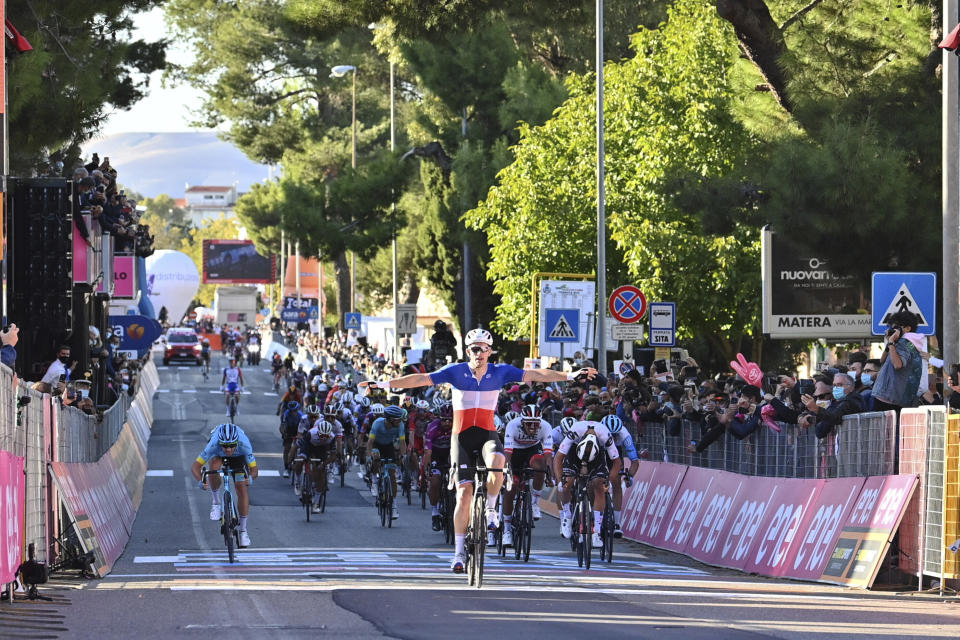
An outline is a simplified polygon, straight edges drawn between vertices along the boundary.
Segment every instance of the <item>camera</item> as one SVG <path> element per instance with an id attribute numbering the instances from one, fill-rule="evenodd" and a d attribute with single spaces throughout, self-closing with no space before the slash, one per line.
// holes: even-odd
<path id="1" fill-rule="evenodd" d="M 813 379 L 800 379 L 797 383 L 797 389 L 801 395 L 812 395 L 815 387 L 815 383 Z"/>
<path id="2" fill-rule="evenodd" d="M 901 327 L 900 327 L 896 325 L 891 325 L 887 330 L 885 333 L 885 336 L 889 337 L 893 335 L 894 333 L 902 331 Z"/>

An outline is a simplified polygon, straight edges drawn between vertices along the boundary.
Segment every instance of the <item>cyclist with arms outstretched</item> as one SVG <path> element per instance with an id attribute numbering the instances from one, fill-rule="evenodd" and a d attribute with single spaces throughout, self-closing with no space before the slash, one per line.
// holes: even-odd
<path id="1" fill-rule="evenodd" d="M 596 375 L 596 369 L 586 368 L 569 374 L 551 369 L 520 369 L 508 364 L 489 364 L 488 360 L 492 354 L 493 335 L 483 329 L 472 329 L 465 337 L 469 361 L 465 363 L 453 363 L 428 374 L 410 374 L 384 382 L 361 382 L 360 386 L 374 385 L 392 388 L 413 388 L 444 383 L 451 384 L 454 415 L 451 445 L 451 465 L 457 486 L 457 502 L 454 514 L 456 548 L 451 567 L 455 573 L 463 573 L 465 565 L 465 537 L 470 515 L 473 490 L 473 479 L 469 471 L 477 466 L 474 451 L 479 451 L 487 468 L 502 470 L 504 465 L 503 445 L 497 435 L 494 418 L 501 387 L 512 382 L 557 382 Z M 488 526 L 495 529 L 500 525 L 495 506 L 503 482 L 503 473 L 490 472 L 487 481 L 487 514 Z"/>
<path id="2" fill-rule="evenodd" d="M 247 523 L 249 511 L 249 496 L 247 472 L 251 480 L 258 475 L 257 465 L 249 439 L 240 427 L 230 423 L 223 423 L 215 428 L 208 443 L 192 465 L 191 472 L 198 481 L 203 482 L 201 470 L 205 464 L 209 471 L 216 471 L 225 466 L 236 473 L 234 486 L 237 494 L 237 507 L 239 515 L 239 547 L 247 547 L 251 544 L 247 529 Z M 221 516 L 220 475 L 210 473 L 207 477 L 207 484 L 202 485 L 203 489 L 210 488 L 212 492 L 211 520 L 219 520 Z"/>

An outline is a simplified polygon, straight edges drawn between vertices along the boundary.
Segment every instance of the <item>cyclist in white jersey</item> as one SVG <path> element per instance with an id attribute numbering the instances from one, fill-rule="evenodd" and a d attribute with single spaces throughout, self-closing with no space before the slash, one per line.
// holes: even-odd
<path id="1" fill-rule="evenodd" d="M 229 417 L 229 403 L 231 394 L 236 394 L 237 398 L 237 404 L 239 404 L 240 398 L 240 392 L 243 388 L 244 382 L 242 371 L 238 366 L 236 358 L 231 358 L 229 367 L 223 369 L 223 372 L 220 389 L 225 392 L 225 404 L 227 408 L 227 414 Z"/>

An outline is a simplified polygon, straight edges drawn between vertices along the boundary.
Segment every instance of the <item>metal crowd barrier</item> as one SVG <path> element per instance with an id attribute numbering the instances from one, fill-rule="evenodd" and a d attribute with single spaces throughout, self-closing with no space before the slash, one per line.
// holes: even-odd
<path id="1" fill-rule="evenodd" d="M 54 460 L 65 462 L 94 462 L 107 452 L 117 439 L 124 425 L 131 398 L 125 395 L 104 413 L 101 420 L 72 407 L 62 407 L 58 400 L 49 395 L 39 393 L 22 381 L 15 382 L 14 372 L 4 365 L 0 365 L 0 448 L 25 459 L 25 521 L 24 538 L 27 543 L 35 543 L 36 560 L 47 562 L 52 514 L 56 512 L 56 506 L 48 503 L 50 477 L 48 473 L 48 463 Z M 153 381 L 157 374 L 145 370 L 148 380 Z M 152 389 L 157 386 L 144 381 Z"/>
<path id="2" fill-rule="evenodd" d="M 846 416 L 833 434 L 821 439 L 817 438 L 813 428 L 800 429 L 796 424 L 778 423 L 779 433 L 763 425 L 744 439 L 739 439 L 727 432 L 700 453 L 687 449 L 691 442 L 701 440 L 701 424 L 682 420 L 679 436 L 667 434 L 665 422 L 649 422 L 637 424 L 635 436 L 638 450 L 646 448 L 649 459 L 734 472 L 744 475 L 792 478 L 829 478 L 895 474 L 896 422 L 895 412 L 875 412 Z"/>

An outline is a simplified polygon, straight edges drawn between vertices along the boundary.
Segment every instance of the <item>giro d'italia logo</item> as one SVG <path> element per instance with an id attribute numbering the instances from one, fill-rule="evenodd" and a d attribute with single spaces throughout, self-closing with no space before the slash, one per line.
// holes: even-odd
<path id="1" fill-rule="evenodd" d="M 142 338 L 145 332 L 145 327 L 139 324 L 131 324 L 126 330 L 127 335 L 132 339 L 135 340 Z"/>

